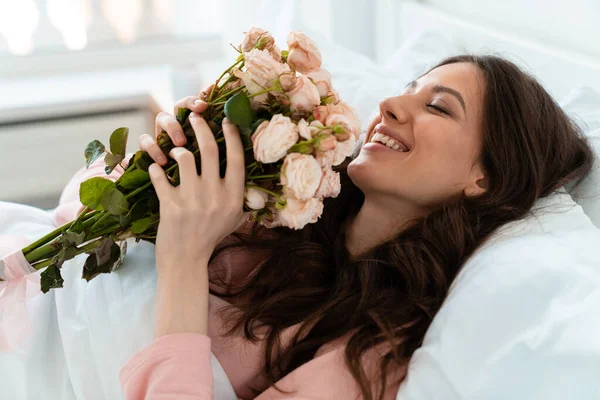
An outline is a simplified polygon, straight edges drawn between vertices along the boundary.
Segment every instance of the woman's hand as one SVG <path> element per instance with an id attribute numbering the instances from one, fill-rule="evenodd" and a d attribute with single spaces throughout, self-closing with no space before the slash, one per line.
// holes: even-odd
<path id="1" fill-rule="evenodd" d="M 160 205 L 160 220 L 156 241 L 157 266 L 160 273 L 176 268 L 182 273 L 186 273 L 185 268 L 194 268 L 195 263 L 209 258 L 218 243 L 234 231 L 243 223 L 246 216 L 243 212 L 245 170 L 243 146 L 236 126 L 224 119 L 223 130 L 225 138 L 227 162 L 225 178 L 221 179 L 219 173 L 219 150 L 213 134 L 206 122 L 199 114 L 192 112 L 190 116 L 190 123 L 195 132 L 199 147 L 201 159 L 201 176 L 197 174 L 196 163 L 193 155 L 189 150 L 179 147 L 173 148 L 169 154 L 179 165 L 180 185 L 173 188 L 164 171 L 158 164 L 152 164 L 149 169 L 150 177 L 156 191 Z"/>
<path id="2" fill-rule="evenodd" d="M 226 147 L 227 164 L 225 177 L 221 179 L 219 173 L 218 147 L 212 133 L 205 120 L 194 111 L 190 116 L 190 123 L 196 135 L 200 150 L 202 174 L 198 177 L 194 156 L 189 150 L 179 147 L 173 148 L 169 154 L 179 164 L 180 186 L 173 187 L 162 168 L 156 163 L 150 164 L 149 173 L 160 202 L 160 219 L 156 241 L 156 255 L 158 278 L 155 330 L 155 338 L 165 335 L 185 332 L 207 334 L 208 324 L 208 261 L 216 245 L 243 223 L 246 217 L 242 210 L 244 195 L 245 171 L 243 148 L 236 126 L 225 120 L 223 125 Z"/>
<path id="3" fill-rule="evenodd" d="M 142 151 L 146 151 L 154 161 L 164 167 L 167 163 L 167 159 L 158 145 L 156 139 L 161 132 L 165 131 L 171 139 L 172 143 L 176 146 L 184 146 L 187 141 L 186 137 L 183 132 L 183 129 L 175 117 L 165 112 L 161 112 L 156 116 L 155 123 L 155 137 L 153 138 L 147 134 L 141 135 L 138 140 L 139 147 Z M 199 96 L 189 96 L 176 102 L 174 108 L 174 115 L 177 115 L 178 108 L 186 108 L 191 110 L 192 112 L 201 113 L 205 111 L 207 107 L 207 103 L 203 100 L 208 93 L 212 90 L 213 85 L 209 85 L 200 92 Z"/>

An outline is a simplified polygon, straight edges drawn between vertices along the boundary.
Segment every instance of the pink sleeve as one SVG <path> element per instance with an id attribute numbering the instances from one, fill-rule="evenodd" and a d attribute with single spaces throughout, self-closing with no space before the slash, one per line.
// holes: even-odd
<path id="1" fill-rule="evenodd" d="M 210 361 L 211 347 L 211 341 L 208 336 L 192 333 L 176 333 L 157 338 L 150 345 L 139 351 L 124 365 L 120 372 L 120 380 L 126 400 L 149 400 L 176 399 L 213 400 L 213 379 Z"/>
<path id="2" fill-rule="evenodd" d="M 118 165 L 108 176 L 105 171 L 106 164 L 103 157 L 92 163 L 89 168 L 81 167 L 68 182 L 61 193 L 59 204 L 55 209 L 52 216 L 56 227 L 61 226 L 70 221 L 74 220 L 81 211 L 85 208 L 81 203 L 79 199 L 79 188 L 82 182 L 93 177 L 102 177 L 110 180 L 114 182 L 124 173 L 124 169 Z M 135 153 L 128 153 L 122 163 L 126 168 L 130 159 Z"/>

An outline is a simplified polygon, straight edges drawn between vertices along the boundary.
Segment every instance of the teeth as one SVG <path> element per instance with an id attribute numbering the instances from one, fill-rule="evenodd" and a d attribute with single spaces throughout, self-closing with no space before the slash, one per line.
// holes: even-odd
<path id="1" fill-rule="evenodd" d="M 406 147 L 396 140 L 386 135 L 379 133 L 375 133 L 372 138 L 370 142 L 377 142 L 381 143 L 385 145 L 389 148 L 398 151 L 402 152 L 406 152 L 407 151 Z"/>

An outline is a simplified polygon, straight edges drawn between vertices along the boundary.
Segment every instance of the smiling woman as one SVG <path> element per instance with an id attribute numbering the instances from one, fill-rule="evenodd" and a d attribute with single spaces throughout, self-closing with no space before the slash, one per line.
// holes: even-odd
<path id="1" fill-rule="evenodd" d="M 438 67 L 410 84 L 404 94 L 384 99 L 380 104 L 380 114 L 372 121 L 367 133 L 366 144 L 360 154 L 349 166 L 349 173 L 353 180 L 362 190 L 370 193 L 374 206 L 388 210 L 400 210 L 387 220 L 395 219 L 394 224 L 400 226 L 405 222 L 418 216 L 425 216 L 444 203 L 468 195 L 482 194 L 487 186 L 487 178 L 480 160 L 483 137 L 483 100 L 485 92 L 485 78 L 480 68 L 471 62 L 456 62 Z M 409 150 L 400 156 L 375 142 L 380 140 L 376 133 L 383 133 L 403 144 Z M 375 150 L 384 150 L 375 154 Z"/>
<path id="2" fill-rule="evenodd" d="M 338 198 L 328 199 L 322 219 L 298 232 L 274 229 L 270 238 L 258 227 L 249 232 L 233 234 L 232 241 L 220 247 L 210 261 L 215 264 L 235 248 L 244 248 L 250 253 L 260 251 L 253 273 L 231 278 L 231 272 L 213 270 L 212 287 L 214 295 L 226 298 L 232 302 L 223 308 L 223 320 L 230 329 L 224 339 L 212 335 L 213 340 L 256 341 L 261 344 L 255 355 L 256 372 L 232 382 L 239 396 L 250 388 L 271 395 L 277 393 L 269 385 L 276 382 L 281 390 L 297 390 L 296 395 L 312 398 L 303 386 L 294 383 L 301 373 L 316 372 L 326 353 L 341 352 L 355 384 L 344 383 L 349 397 L 361 392 L 364 399 L 393 399 L 415 349 L 420 347 L 428 327 L 444 301 L 451 284 L 466 260 L 502 225 L 525 217 L 539 198 L 548 196 L 567 182 L 580 180 L 591 168 L 593 153 L 578 129 L 538 82 L 512 63 L 496 56 L 464 56 L 448 58 L 420 77 L 404 94 L 380 101 L 380 112 L 370 123 L 364 144 L 355 158 L 340 166 L 343 187 Z M 234 375 L 239 364 L 249 361 L 227 356 L 222 366 Z M 400 142 L 408 150 L 403 152 L 393 149 Z M 327 388 L 319 387 L 319 395 L 326 398 Z M 238 266 L 231 265 L 225 271 L 237 270 Z M 341 374 L 333 382 L 342 383 Z M 548 163 L 551 156 L 558 162 Z"/>

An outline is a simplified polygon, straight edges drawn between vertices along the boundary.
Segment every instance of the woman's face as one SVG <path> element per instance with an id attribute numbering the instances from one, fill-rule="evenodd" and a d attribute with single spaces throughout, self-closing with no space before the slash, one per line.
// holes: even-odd
<path id="1" fill-rule="evenodd" d="M 441 204 L 465 194 L 473 196 L 484 191 L 485 177 L 479 161 L 482 145 L 482 107 L 485 84 L 483 74 L 473 63 L 455 63 L 438 67 L 407 86 L 405 92 L 398 96 L 387 98 L 380 102 L 380 113 L 370 123 L 359 154 L 348 166 L 348 173 L 353 181 L 365 194 L 365 200 L 374 200 L 386 207 L 410 207 L 424 211 L 430 210 Z M 390 149 L 390 138 L 394 139 Z"/>

